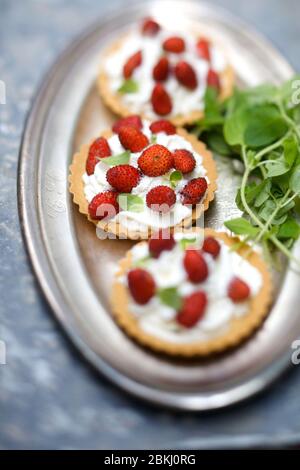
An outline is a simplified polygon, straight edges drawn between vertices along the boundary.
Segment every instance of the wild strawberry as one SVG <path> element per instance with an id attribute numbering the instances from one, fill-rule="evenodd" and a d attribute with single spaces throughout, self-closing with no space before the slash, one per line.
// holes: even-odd
<path id="1" fill-rule="evenodd" d="M 228 287 L 227 293 L 229 298 L 235 303 L 241 302 L 247 299 L 250 295 L 250 289 L 247 283 L 237 277 L 234 277 L 229 284 Z"/>
<path id="2" fill-rule="evenodd" d="M 210 236 L 209 236 L 205 238 L 202 249 L 207 253 L 209 253 L 213 258 L 217 258 L 219 254 L 221 249 L 221 245 L 220 244 L 214 237 Z"/>
<path id="3" fill-rule="evenodd" d="M 155 282 L 153 278 L 149 272 L 145 270 L 140 268 L 136 268 L 129 271 L 127 277 L 129 290 L 134 300 L 139 304 L 144 305 L 148 303 L 150 299 L 154 296 L 156 287 Z"/>
<path id="4" fill-rule="evenodd" d="M 134 71 L 137 67 L 141 65 L 142 61 L 142 52 L 140 51 L 138 51 L 130 57 L 129 58 L 126 62 L 123 68 L 123 75 L 125 79 L 129 79 L 132 75 Z"/>
<path id="5" fill-rule="evenodd" d="M 160 132 L 164 132 L 165 134 L 170 135 L 176 134 L 176 128 L 171 122 L 167 120 L 162 119 L 160 120 L 155 121 L 150 125 L 150 129 L 152 133 L 156 134 Z"/>
<path id="6" fill-rule="evenodd" d="M 94 141 L 90 147 L 86 163 L 86 171 L 88 175 L 94 174 L 94 170 L 96 165 L 99 161 L 99 159 L 107 157 L 111 155 L 111 150 L 107 141 L 104 137 L 100 137 Z"/>
<path id="7" fill-rule="evenodd" d="M 150 176 L 160 176 L 168 172 L 172 168 L 173 164 L 173 157 L 171 152 L 167 148 L 163 146 L 158 144 L 154 144 L 143 151 L 141 155 L 138 160 L 138 165 L 140 169 L 145 175 Z"/>
<path id="8" fill-rule="evenodd" d="M 202 291 L 198 291 L 188 296 L 183 299 L 183 304 L 181 309 L 178 313 L 176 319 L 179 324 L 187 328 L 193 327 L 204 315 L 207 304 L 207 298 L 206 294 Z"/>
<path id="9" fill-rule="evenodd" d="M 185 149 L 178 149 L 173 152 L 174 166 L 174 168 L 184 174 L 188 173 L 194 170 L 196 163 L 195 159 L 192 153 L 189 151 Z"/>
<path id="10" fill-rule="evenodd" d="M 206 82 L 207 80 L 207 86 L 213 87 L 217 89 L 219 92 L 221 87 L 220 80 L 218 73 L 211 69 L 208 72 Z"/>
<path id="11" fill-rule="evenodd" d="M 172 110 L 172 103 L 171 98 L 166 90 L 162 84 L 158 83 L 154 86 L 151 97 L 151 100 L 152 106 L 155 113 L 162 116 L 170 114 Z"/>
<path id="12" fill-rule="evenodd" d="M 153 210 L 157 212 L 168 213 L 176 201 L 176 196 L 174 190 L 169 187 L 162 185 L 155 187 L 148 192 L 146 196 L 146 202 L 148 207 Z"/>
<path id="13" fill-rule="evenodd" d="M 114 191 L 109 190 L 97 194 L 92 200 L 89 204 L 88 209 L 89 216 L 93 219 L 97 220 L 101 220 L 105 218 L 110 218 L 116 215 L 119 211 L 119 205 L 117 199 L 118 193 Z"/>
<path id="14" fill-rule="evenodd" d="M 163 251 L 168 251 L 172 250 L 175 245 L 175 242 L 173 234 L 171 233 L 169 229 L 162 229 L 152 235 L 149 241 L 149 249 L 150 253 L 154 258 L 158 258 Z"/>
<path id="15" fill-rule="evenodd" d="M 162 81 L 166 80 L 169 74 L 169 62 L 167 58 L 166 57 L 162 57 L 162 59 L 161 57 L 155 66 L 154 65 L 152 76 L 153 74 L 153 79 L 156 81 Z"/>
<path id="16" fill-rule="evenodd" d="M 142 34 L 148 36 L 154 36 L 158 33 L 160 29 L 160 25 L 154 20 L 150 17 L 146 17 L 148 18 L 145 18 L 142 24 Z"/>
<path id="17" fill-rule="evenodd" d="M 198 54 L 201 58 L 205 60 L 210 61 L 210 46 L 209 41 L 204 38 L 200 38 L 197 42 L 196 46 Z"/>
<path id="18" fill-rule="evenodd" d="M 120 192 L 125 193 L 130 193 L 132 190 L 138 183 L 140 179 L 140 173 L 137 168 L 126 164 L 118 165 L 113 167 L 108 170 L 106 174 L 106 178 L 109 184 L 115 189 Z"/>
<path id="19" fill-rule="evenodd" d="M 183 263 L 189 279 L 193 283 L 199 283 L 204 281 L 208 276 L 208 267 L 206 262 L 201 252 L 198 250 L 187 249 L 185 253 Z"/>
<path id="20" fill-rule="evenodd" d="M 120 119 L 115 122 L 112 128 L 112 129 L 114 133 L 119 133 L 121 127 L 133 127 L 138 130 L 142 130 L 143 125 L 142 121 L 139 115 L 131 115 Z"/>
<path id="21" fill-rule="evenodd" d="M 124 148 L 133 152 L 139 152 L 145 148 L 149 143 L 148 138 L 140 131 L 133 127 L 126 127 L 124 126 L 120 128 L 118 135 L 119 135 L 119 139 L 121 143 Z"/>
<path id="22" fill-rule="evenodd" d="M 189 181 L 184 187 L 181 192 L 182 198 L 182 203 L 186 205 L 194 205 L 200 202 L 204 195 L 207 189 L 207 182 L 205 178 L 203 177 L 198 177 L 200 178 L 195 178 Z"/>
<path id="23" fill-rule="evenodd" d="M 181 37 L 173 36 L 174 37 L 170 37 L 163 42 L 163 49 L 168 52 L 178 53 L 182 53 L 185 49 L 185 42 Z"/>
<path id="24" fill-rule="evenodd" d="M 190 64 L 185 61 L 181 61 L 176 64 L 174 72 L 177 79 L 180 84 L 191 90 L 193 90 L 197 88 L 198 82 L 196 74 L 193 68 Z"/>

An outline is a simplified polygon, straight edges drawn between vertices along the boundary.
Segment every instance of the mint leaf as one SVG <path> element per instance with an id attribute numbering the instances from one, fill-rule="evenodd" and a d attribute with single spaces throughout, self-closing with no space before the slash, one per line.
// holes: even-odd
<path id="1" fill-rule="evenodd" d="M 186 250 L 187 247 L 191 245 L 193 245 L 197 242 L 197 238 L 195 237 L 191 238 L 182 238 L 179 243 L 180 243 L 181 248 L 184 250 Z"/>
<path id="2" fill-rule="evenodd" d="M 166 305 L 173 308 L 178 311 L 181 308 L 182 304 L 182 300 L 178 292 L 176 287 L 172 287 L 168 288 L 158 290 L 158 295 L 160 299 L 161 302 Z"/>
<path id="3" fill-rule="evenodd" d="M 138 83 L 132 79 L 126 79 L 128 80 L 124 80 L 121 86 L 119 87 L 118 92 L 124 94 L 131 93 L 135 93 L 138 91 L 139 87 L 138 88 Z"/>
<path id="4" fill-rule="evenodd" d="M 233 219 L 225 222 L 224 225 L 231 231 L 236 234 L 241 235 L 248 235 L 253 236 L 257 235 L 258 231 L 259 231 L 257 227 L 252 226 L 250 222 L 244 218 L 240 217 L 240 218 Z"/>
<path id="5" fill-rule="evenodd" d="M 114 166 L 128 164 L 130 159 L 130 151 L 125 151 L 123 153 L 109 157 L 99 159 L 99 160 L 107 165 L 112 167 Z"/>
<path id="6" fill-rule="evenodd" d="M 137 212 L 142 212 L 144 209 L 144 202 L 142 198 L 138 196 L 130 194 L 125 193 L 121 193 L 118 197 L 118 202 L 121 209 L 126 211 Z"/>
<path id="7" fill-rule="evenodd" d="M 182 173 L 180 171 L 176 170 L 172 172 L 169 179 L 170 179 L 170 182 L 173 189 L 176 187 L 179 182 L 183 177 Z"/>
<path id="8" fill-rule="evenodd" d="M 146 256 L 136 261 L 134 264 L 136 267 L 143 267 L 147 266 L 149 261 L 151 260 L 151 256 L 149 255 Z"/>

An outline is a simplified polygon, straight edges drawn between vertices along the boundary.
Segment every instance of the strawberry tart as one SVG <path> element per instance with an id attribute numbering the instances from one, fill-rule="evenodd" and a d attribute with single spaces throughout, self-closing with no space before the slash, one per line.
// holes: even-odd
<path id="1" fill-rule="evenodd" d="M 147 241 L 142 241 L 134 246 L 120 263 L 113 288 L 112 309 L 118 323 L 129 335 L 140 343 L 158 352 L 189 357 L 194 356 L 202 356 L 221 351 L 238 344 L 252 333 L 262 322 L 267 313 L 271 298 L 271 279 L 267 267 L 258 254 L 245 245 L 239 244 L 240 248 L 236 251 L 231 248 L 240 241 L 225 234 L 205 228 L 203 237 L 203 231 L 177 231 L 173 234 L 165 230 L 158 231 Z"/>
<path id="2" fill-rule="evenodd" d="M 163 29 L 153 18 L 147 18 L 124 37 L 113 44 L 105 54 L 98 79 L 98 86 L 100 94 L 107 105 L 117 114 L 124 116 L 135 113 L 152 120 L 162 117 L 166 117 L 176 125 L 182 125 L 193 122 L 203 116 L 204 100 L 205 92 L 208 86 L 215 88 L 221 100 L 231 94 L 234 82 L 233 70 L 228 63 L 222 50 L 213 42 L 204 37 L 199 37 L 189 32 L 183 32 L 179 34 Z"/>
<path id="3" fill-rule="evenodd" d="M 133 239 L 148 238 L 152 231 L 166 228 L 191 224 L 195 220 L 206 210 L 213 199 L 216 186 L 216 168 L 211 154 L 202 143 L 182 129 L 176 127 L 170 122 L 162 119 L 154 122 L 142 120 L 137 114 L 121 119 L 114 124 L 111 130 L 107 131 L 88 145 L 84 145 L 78 153 L 74 155 L 70 170 L 70 189 L 75 203 L 79 205 L 80 212 L 86 214 L 89 220 L 93 222 L 99 227 L 120 237 Z"/>

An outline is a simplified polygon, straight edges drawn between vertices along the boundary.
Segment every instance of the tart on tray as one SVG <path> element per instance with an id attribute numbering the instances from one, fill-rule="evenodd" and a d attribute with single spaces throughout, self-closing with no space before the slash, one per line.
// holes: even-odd
<path id="1" fill-rule="evenodd" d="M 153 19 L 147 18 L 126 35 L 113 43 L 104 55 L 98 79 L 98 89 L 106 105 L 117 114 L 124 116 L 132 114 L 138 114 L 148 119 L 154 120 L 164 116 L 176 125 L 181 126 L 192 122 L 203 117 L 203 99 L 207 86 L 215 87 L 221 99 L 228 97 L 232 91 L 234 83 L 234 73 L 221 48 L 212 41 L 191 32 L 180 32 L 168 31 L 163 28 Z"/>
<path id="2" fill-rule="evenodd" d="M 101 136 L 89 144 L 82 146 L 80 152 L 75 154 L 70 169 L 69 183 L 74 202 L 79 206 L 80 212 L 101 229 L 123 238 L 137 239 L 148 238 L 153 231 L 171 227 L 191 225 L 208 207 L 214 196 L 217 175 L 214 160 L 207 148 L 192 135 L 165 120 L 150 122 L 135 115 L 118 120 L 109 131 L 103 132 Z"/>
<path id="3" fill-rule="evenodd" d="M 206 229 L 202 231 L 176 231 L 173 236 L 169 231 L 160 231 L 148 241 L 142 241 L 134 246 L 120 263 L 113 287 L 112 298 L 112 310 L 117 321 L 127 334 L 141 344 L 155 351 L 175 356 L 195 357 L 223 351 L 240 343 L 258 328 L 267 314 L 271 299 L 271 279 L 268 269 L 260 256 L 247 245 L 238 244 L 240 248 L 235 249 L 239 240 L 224 233 Z"/>

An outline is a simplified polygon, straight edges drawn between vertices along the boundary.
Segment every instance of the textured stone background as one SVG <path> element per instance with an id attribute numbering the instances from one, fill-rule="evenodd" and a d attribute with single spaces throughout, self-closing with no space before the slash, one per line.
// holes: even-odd
<path id="1" fill-rule="evenodd" d="M 33 277 L 24 252 L 18 223 L 16 193 L 16 178 L 19 143 L 26 113 L 38 82 L 57 55 L 76 34 L 105 11 L 107 2 L 102 0 L 0 0 L 0 79 L 5 81 L 7 88 L 7 105 L 0 105 L 0 248 L 1 256 L 0 279 L 0 338 L 7 343 L 7 365 L 0 367 L 0 448 L 144 448 L 211 447 L 219 443 L 230 445 L 247 445 L 266 437 L 270 443 L 295 443 L 300 441 L 300 403 L 299 399 L 300 369 L 294 370 L 269 391 L 251 401 L 228 410 L 204 416 L 174 413 L 155 409 L 134 400 L 110 384 L 87 366 L 59 329 L 42 297 Z M 226 7 L 246 20 L 271 39 L 290 61 L 296 69 L 300 70 L 300 57 L 298 53 L 300 6 L 299 0 L 220 0 L 212 2 Z M 119 8 L 125 7 L 125 1 L 110 0 L 109 4 Z"/>

